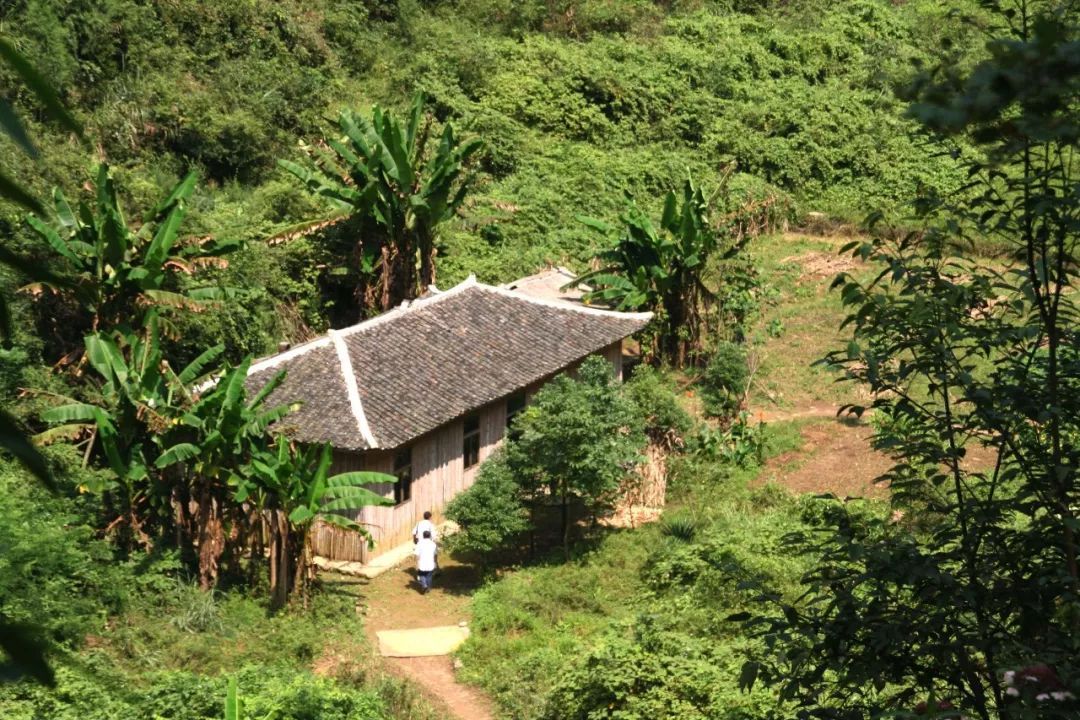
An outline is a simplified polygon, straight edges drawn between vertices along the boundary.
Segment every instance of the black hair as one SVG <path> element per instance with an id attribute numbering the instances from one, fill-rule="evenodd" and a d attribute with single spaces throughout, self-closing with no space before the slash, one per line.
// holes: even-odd
<path id="1" fill-rule="evenodd" d="M 428 539 L 432 538 L 431 537 L 431 532 L 425 530 L 423 533 L 423 538 Z"/>
<path id="2" fill-rule="evenodd" d="M 431 511 L 425 511 L 423 515 L 424 519 L 426 520 L 430 520 L 432 516 L 432 515 Z"/>

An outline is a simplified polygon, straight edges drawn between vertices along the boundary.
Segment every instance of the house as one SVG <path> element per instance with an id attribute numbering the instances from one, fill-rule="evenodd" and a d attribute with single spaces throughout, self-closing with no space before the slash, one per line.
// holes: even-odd
<path id="1" fill-rule="evenodd" d="M 412 527 L 427 509 L 437 515 L 451 498 L 472 484 L 479 464 L 495 450 L 511 420 L 543 382 L 595 353 L 608 358 L 621 378 L 623 339 L 647 325 L 651 313 L 626 313 L 585 306 L 577 293 L 560 290 L 574 275 L 558 268 L 499 287 L 479 283 L 473 277 L 442 293 L 434 288 L 423 297 L 347 329 L 329 331 L 326 335 L 251 365 L 247 387 L 255 391 L 279 371 L 287 371 L 285 382 L 268 397 L 270 405 L 300 403 L 300 407 L 279 424 L 299 442 L 330 443 L 333 448 L 333 473 L 365 469 L 395 475 L 397 482 L 372 489 L 395 501 L 393 506 L 363 508 L 355 518 L 370 529 L 377 545 L 369 551 L 359 534 L 324 525 L 315 532 L 316 553 L 333 559 L 366 562 L 380 553 L 409 540 Z"/>

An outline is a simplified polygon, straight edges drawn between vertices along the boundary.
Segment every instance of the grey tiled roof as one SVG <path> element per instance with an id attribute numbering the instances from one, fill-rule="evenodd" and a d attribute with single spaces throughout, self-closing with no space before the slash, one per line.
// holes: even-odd
<path id="1" fill-rule="evenodd" d="M 354 450 L 397 447 L 483 405 L 525 387 L 645 327 L 649 314 L 617 313 L 538 299 L 470 281 L 347 329 L 339 331 L 253 365 L 247 386 L 254 391 L 281 369 L 288 371 L 284 384 L 270 395 L 269 404 L 301 402 L 302 406 L 281 423 L 301 441 L 330 442 L 337 447 Z"/>

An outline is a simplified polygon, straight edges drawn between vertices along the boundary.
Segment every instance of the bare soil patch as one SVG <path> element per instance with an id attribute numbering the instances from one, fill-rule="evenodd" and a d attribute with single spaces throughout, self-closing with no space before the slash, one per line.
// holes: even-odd
<path id="1" fill-rule="evenodd" d="M 859 267 L 859 262 L 847 255 L 812 251 L 801 255 L 786 257 L 781 260 L 782 264 L 794 263 L 799 265 L 802 269 L 802 277 L 806 278 L 819 279 L 831 278 L 842 272 L 849 272 Z"/>
<path id="2" fill-rule="evenodd" d="M 878 478 L 892 466 L 891 458 L 870 446 L 871 428 L 865 424 L 823 419 L 806 425 L 801 432 L 803 443 L 799 448 L 774 458 L 767 463 L 757 482 L 775 482 L 797 493 L 831 493 L 841 498 L 852 497 L 885 497 L 888 492 L 887 483 L 876 482 Z"/>

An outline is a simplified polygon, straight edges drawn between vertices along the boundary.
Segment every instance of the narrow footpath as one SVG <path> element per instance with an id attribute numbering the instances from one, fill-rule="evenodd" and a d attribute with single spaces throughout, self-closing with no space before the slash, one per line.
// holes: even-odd
<path id="1" fill-rule="evenodd" d="M 366 606 L 365 628 L 372 646 L 378 647 L 377 632 L 384 630 L 398 630 L 460 625 L 471 620 L 469 606 L 472 594 L 479 583 L 479 575 L 473 567 L 461 564 L 449 557 L 440 559 L 441 567 L 435 577 L 433 589 L 426 595 L 419 594 L 415 581 L 414 564 L 410 559 L 369 581 L 360 594 Z M 452 657 L 445 656 L 382 658 L 388 669 L 411 680 L 421 689 L 432 704 L 446 712 L 447 716 L 461 720 L 491 720 L 495 717 L 492 702 L 478 689 L 458 682 L 455 676 Z"/>

